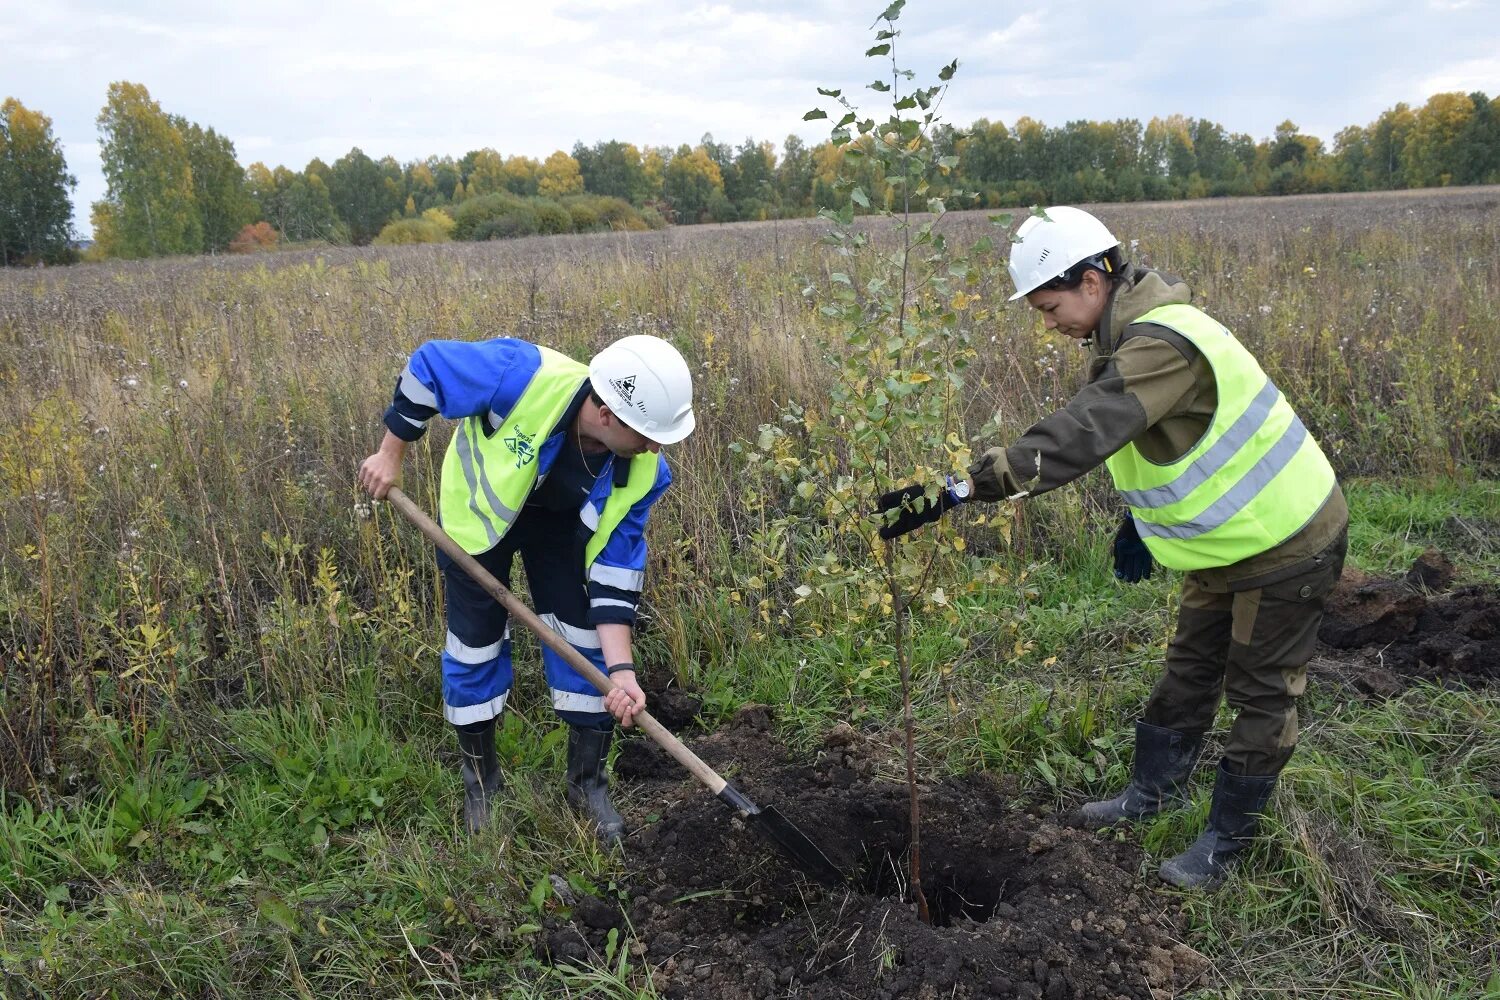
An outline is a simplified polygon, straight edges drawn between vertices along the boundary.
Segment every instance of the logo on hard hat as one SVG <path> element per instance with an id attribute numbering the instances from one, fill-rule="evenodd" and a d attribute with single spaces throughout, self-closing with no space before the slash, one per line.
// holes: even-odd
<path id="1" fill-rule="evenodd" d="M 636 377 L 633 375 L 624 378 L 614 379 L 610 379 L 610 384 L 627 404 L 633 404 L 633 395 L 636 384 Z"/>
<path id="2" fill-rule="evenodd" d="M 527 433 L 517 428 L 510 437 L 503 439 L 505 445 L 517 458 L 516 468 L 522 468 L 536 459 L 536 451 L 532 443 L 536 435 Z"/>

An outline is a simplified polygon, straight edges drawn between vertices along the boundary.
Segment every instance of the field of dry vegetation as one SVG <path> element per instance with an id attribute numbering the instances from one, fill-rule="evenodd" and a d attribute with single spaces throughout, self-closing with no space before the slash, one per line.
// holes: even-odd
<path id="1" fill-rule="evenodd" d="M 750 701 L 776 705 L 775 738 L 795 755 L 814 751 L 840 723 L 861 733 L 876 775 L 896 773 L 892 683 L 881 670 L 884 635 L 852 627 L 842 607 L 798 592 L 817 558 L 775 530 L 787 489 L 737 458 L 788 400 L 816 411 L 830 391 L 817 358 L 819 296 L 837 267 L 818 241 L 824 223 L 804 220 L 469 244 L 322 251 L 0 273 L 0 378 L 11 412 L 0 460 L 0 995 L 683 996 L 651 943 L 622 925 L 602 948 L 559 962 L 543 941 L 570 907 L 555 885 L 629 905 L 632 860 L 600 855 L 561 804 L 559 749 L 539 672 L 523 668 L 502 735 L 512 825 L 475 845 L 459 838 L 456 751 L 440 715 L 438 578 L 426 544 L 383 507 L 361 518 L 353 472 L 380 439 L 379 418 L 410 349 L 427 339 L 515 335 L 583 357 L 624 333 L 657 333 L 681 347 L 698 375 L 699 431 L 669 452 L 676 481 L 654 518 L 643 659 L 658 689 L 669 681 L 695 698 L 697 724 L 712 731 Z M 1353 565 L 1378 577 L 1403 571 L 1425 547 L 1443 549 L 1461 586 L 1492 587 L 1500 576 L 1500 189 L 1098 206 L 1139 261 L 1187 277 L 1199 302 L 1257 353 L 1350 485 Z M 1207 963 L 1202 996 L 1500 996 L 1493 931 L 1500 916 L 1500 703 L 1492 686 L 1425 682 L 1384 696 L 1314 674 L 1305 741 L 1278 795 L 1272 841 L 1220 897 L 1184 901 L 1179 934 Z M 1061 810 L 1128 773 L 1127 726 L 1147 694 L 1170 626 L 1171 580 L 1124 589 L 1108 575 L 1105 540 L 1118 513 L 1099 474 L 994 519 L 962 521 L 968 548 L 945 570 L 960 616 L 916 626 L 922 742 L 929 778 L 991 772 L 1034 811 Z M 991 417 L 1016 432 L 1067 398 L 1081 377 L 1083 353 L 1007 298 L 1002 238 L 964 315 L 980 357 L 967 376 L 964 438 Z M 432 510 L 445 428 L 407 461 L 407 492 Z M 1153 858 L 1183 849 L 1203 810 L 1128 835 Z M 981 212 L 944 219 L 959 237 L 994 228 Z"/>

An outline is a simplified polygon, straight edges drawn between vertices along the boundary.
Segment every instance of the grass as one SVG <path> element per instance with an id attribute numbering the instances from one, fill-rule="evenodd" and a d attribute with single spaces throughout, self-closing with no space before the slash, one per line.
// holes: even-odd
<path id="1" fill-rule="evenodd" d="M 899 698 L 886 631 L 833 595 L 796 593 L 830 555 L 776 527 L 782 487 L 747 475 L 727 445 L 752 441 L 782 401 L 818 401 L 817 323 L 800 290 L 828 282 L 813 223 L 658 234 L 278 255 L 274 261 L 176 261 L 0 275 L 0 377 L 18 412 L 0 459 L 0 995 L 649 997 L 650 979 L 624 939 L 583 967 L 552 968 L 534 957 L 538 923 L 561 907 L 551 877 L 596 894 L 616 893 L 622 863 L 599 852 L 562 802 L 560 741 L 538 671 L 522 668 L 499 742 L 511 782 L 498 809 L 505 821 L 472 844 L 459 836 L 457 759 L 436 692 L 437 572 L 425 544 L 386 510 L 358 518 L 352 471 L 378 440 L 377 418 L 407 352 L 423 339 L 517 333 L 582 355 L 625 332 L 657 332 L 681 343 L 699 372 L 700 430 L 672 455 L 679 477 L 656 521 L 641 661 L 698 689 L 711 723 L 748 701 L 776 704 L 785 741 L 808 748 L 840 720 L 889 739 Z M 1110 206 L 1107 218 L 1153 262 L 1184 272 L 1213 312 L 1250 341 L 1335 458 L 1353 509 L 1350 562 L 1373 574 L 1399 573 L 1428 545 L 1451 555 L 1463 582 L 1499 581 L 1500 232 L 1493 191 L 1280 200 L 1274 205 Z M 1216 962 L 1215 996 L 1500 996 L 1495 947 L 1500 728 L 1495 694 L 1417 687 L 1392 702 L 1360 702 L 1315 683 L 1302 704 L 1306 737 L 1277 796 L 1269 841 L 1223 894 L 1189 900 L 1195 944 Z M 1109 575 L 1110 492 L 1100 474 L 989 523 L 967 513 L 954 522 L 968 548 L 942 571 L 946 600 L 917 615 L 914 642 L 923 763 L 931 775 L 980 769 L 1015 775 L 1037 799 L 1060 808 L 1119 784 L 1129 772 L 1129 725 L 1148 696 L 1172 622 L 1175 582 L 1164 574 L 1130 588 Z M 1001 271 L 992 266 L 972 316 L 983 351 L 965 421 L 1020 428 L 1068 393 L 1081 364 L 1001 301 Z M 1135 834 L 1154 856 L 1183 848 L 1206 812 L 1206 787 L 1194 808 L 1165 816 Z M 411 455 L 407 492 L 431 510 L 440 439 Z M 518 664 L 535 662 L 535 644 L 518 643 Z"/>
<path id="2" fill-rule="evenodd" d="M 1428 547 L 1436 547 L 1449 556 L 1461 574 L 1471 578 L 1494 577 L 1500 558 L 1500 482 L 1491 479 L 1462 482 L 1408 483 L 1390 484 L 1374 481 L 1357 484 L 1358 517 L 1351 517 L 1351 539 L 1364 552 L 1361 564 L 1369 572 L 1390 573 L 1405 569 Z"/>

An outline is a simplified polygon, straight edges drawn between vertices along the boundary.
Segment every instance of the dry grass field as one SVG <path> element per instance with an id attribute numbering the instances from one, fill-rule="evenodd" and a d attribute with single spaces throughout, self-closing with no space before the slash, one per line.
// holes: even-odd
<path id="1" fill-rule="evenodd" d="M 835 270 L 815 219 L 475 244 L 309 251 L 0 273 L 0 378 L 11 412 L 0 455 L 0 996 L 704 996 L 644 926 L 666 927 L 631 901 L 650 896 L 633 857 L 602 856 L 562 806 L 560 752 L 539 672 L 522 668 L 500 740 L 512 781 L 504 829 L 471 844 L 459 836 L 456 752 L 441 716 L 437 678 L 441 609 L 429 548 L 382 505 L 363 518 L 353 472 L 380 439 L 379 418 L 410 349 L 427 339 L 519 336 L 583 357 L 624 333 L 656 333 L 680 345 L 698 375 L 699 431 L 668 454 L 677 480 L 654 519 L 643 655 L 657 697 L 668 687 L 694 699 L 681 723 L 707 741 L 747 703 L 773 704 L 772 743 L 798 761 L 852 726 L 873 787 L 897 774 L 896 691 L 881 669 L 889 637 L 798 591 L 817 557 L 774 527 L 787 491 L 732 453 L 791 402 L 816 410 L 830 391 L 817 345 L 829 334 L 814 303 Z M 1427 547 L 1440 548 L 1492 617 L 1500 546 L 1500 188 L 1096 207 L 1138 260 L 1186 277 L 1202 306 L 1244 340 L 1295 405 L 1349 485 L 1353 567 L 1376 578 L 1398 576 Z M 1500 915 L 1500 700 L 1487 680 L 1432 676 L 1377 693 L 1358 683 L 1359 657 L 1311 685 L 1304 742 L 1278 793 L 1269 842 L 1219 896 L 1168 899 L 1145 861 L 1121 884 L 1175 914 L 1170 937 L 1203 959 L 1193 976 L 1154 984 L 1157 996 L 1500 997 L 1495 931 Z M 1117 510 L 1105 476 L 1100 474 L 996 518 L 961 522 L 967 549 L 943 568 L 963 616 L 914 626 L 924 780 L 994 778 L 1019 817 L 1057 815 L 1129 772 L 1128 724 L 1146 697 L 1171 623 L 1172 580 L 1124 588 L 1109 576 L 1105 549 Z M 967 373 L 962 438 L 992 418 L 1017 432 L 1067 398 L 1082 376 L 1083 351 L 1043 332 L 1029 308 L 1008 304 L 1001 237 L 965 318 L 980 359 Z M 790 959 L 761 996 L 921 995 L 876 972 L 871 989 L 806 980 Z M 1120 835 L 1139 858 L 1181 851 L 1207 805 Z M 956 975 L 941 996 L 1053 996 L 1051 983 L 988 972 Z M 621 784 L 635 824 L 648 827 L 695 793 L 628 777 Z M 585 907 L 578 898 L 612 900 L 630 919 L 561 949 L 557 932 Z M 406 491 L 432 510 L 445 428 L 407 460 Z M 916 941 L 888 951 L 849 941 L 849 968 L 898 969 Z M 995 230 L 982 212 L 943 220 L 956 241 Z M 748 949 L 781 922 L 733 914 Z M 1057 995 L 1138 995 L 1106 977 Z M 705 880 L 672 904 L 686 907 L 722 888 Z"/>

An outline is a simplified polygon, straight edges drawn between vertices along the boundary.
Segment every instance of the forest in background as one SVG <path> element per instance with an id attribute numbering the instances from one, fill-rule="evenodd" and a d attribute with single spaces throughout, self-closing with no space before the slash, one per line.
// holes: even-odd
<path id="1" fill-rule="evenodd" d="M 107 195 L 90 207 L 94 239 L 83 255 L 95 259 L 254 251 L 310 243 L 353 245 L 435 242 L 809 216 L 840 203 L 840 185 L 858 184 L 878 206 L 894 196 L 873 158 L 847 158 L 841 145 L 788 136 L 781 145 L 749 138 L 735 146 L 706 135 L 695 145 L 641 147 L 613 138 L 536 158 L 488 148 L 403 162 L 354 148 L 331 164 L 315 158 L 299 170 L 256 162 L 242 167 L 230 137 L 164 110 L 142 84 L 112 83 L 98 121 Z M 1385 190 L 1500 183 L 1500 97 L 1455 92 L 1432 95 L 1420 108 L 1398 103 L 1366 126 L 1352 125 L 1335 134 L 1331 147 L 1288 120 L 1261 141 L 1207 119 L 1171 116 L 1049 125 L 1025 116 L 1008 125 L 981 119 L 966 128 L 943 128 L 931 138 L 941 156 L 952 157 L 950 208 L 990 208 L 1048 203 L 1090 203 Z M 69 193 L 76 186 L 47 116 L 8 96 L 0 106 L 0 258 L 6 265 L 68 262 L 79 257 Z"/>

